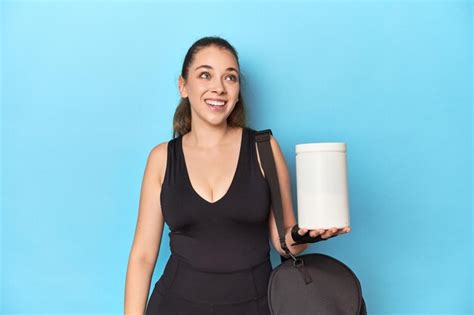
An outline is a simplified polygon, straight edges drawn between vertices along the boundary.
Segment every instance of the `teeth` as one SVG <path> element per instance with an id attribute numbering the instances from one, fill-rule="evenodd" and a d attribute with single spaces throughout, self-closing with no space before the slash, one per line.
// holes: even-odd
<path id="1" fill-rule="evenodd" d="M 217 106 L 221 106 L 225 105 L 225 102 L 221 101 L 207 100 L 205 100 L 206 103 L 210 105 Z"/>

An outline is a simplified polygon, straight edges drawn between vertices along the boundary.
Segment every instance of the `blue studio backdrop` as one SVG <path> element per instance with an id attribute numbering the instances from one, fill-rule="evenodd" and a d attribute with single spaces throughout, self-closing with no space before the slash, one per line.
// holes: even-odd
<path id="1" fill-rule="evenodd" d="M 0 9 L 1 53 L 1 179 L 1 314 L 122 314 L 126 269 L 136 223 L 141 182 L 148 153 L 158 143 L 170 140 L 172 118 L 179 99 L 177 80 L 187 48 L 200 37 L 214 35 L 227 39 L 238 50 L 244 79 L 243 87 L 252 129 L 270 129 L 283 149 L 292 178 L 293 203 L 296 212 L 295 144 L 313 142 L 346 142 L 347 150 L 352 231 L 322 243 L 311 244 L 306 252 L 323 252 L 342 260 L 355 271 L 361 282 L 369 314 L 473 314 L 472 153 L 472 4 L 468 1 L 285 1 L 180 2 L 142 1 L 2 1 Z M 160 277 L 169 255 L 169 229 L 166 225 L 152 284 Z M 275 266 L 281 261 L 272 248 L 272 262 Z"/>

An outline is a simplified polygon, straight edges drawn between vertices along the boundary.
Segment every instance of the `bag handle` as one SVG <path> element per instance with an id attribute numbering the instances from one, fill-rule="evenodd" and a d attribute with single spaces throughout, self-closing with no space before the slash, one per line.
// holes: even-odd
<path id="1" fill-rule="evenodd" d="M 269 185 L 271 194 L 271 202 L 274 214 L 278 232 L 280 244 L 285 253 L 291 257 L 296 263 L 297 257 L 290 252 L 286 243 L 285 236 L 282 203 L 280 190 L 278 176 L 276 169 L 275 163 L 270 141 L 272 133 L 271 129 L 264 129 L 266 130 L 256 131 L 255 138 L 257 143 L 259 154 L 265 174 L 265 178 Z M 280 255 L 282 262 L 288 259 Z"/>

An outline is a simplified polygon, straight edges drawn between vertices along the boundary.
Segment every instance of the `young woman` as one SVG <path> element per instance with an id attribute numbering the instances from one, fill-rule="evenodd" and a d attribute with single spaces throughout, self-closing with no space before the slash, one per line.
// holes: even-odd
<path id="1" fill-rule="evenodd" d="M 241 93 L 241 74 L 237 52 L 226 40 L 218 37 L 204 37 L 193 44 L 187 52 L 178 82 L 181 100 L 175 112 L 173 124 L 174 136 L 172 140 L 158 144 L 150 151 L 143 179 L 136 230 L 127 270 L 125 294 L 125 314 L 195 314 L 270 314 L 267 302 L 267 285 L 272 268 L 270 260 L 270 241 L 281 256 L 288 257 L 280 246 L 275 220 L 271 208 L 270 193 L 260 161 L 255 140 L 255 130 L 246 126 L 245 103 Z M 296 223 L 292 206 L 288 168 L 276 139 L 272 136 L 271 143 L 280 183 L 287 243 L 291 253 L 298 254 L 306 249 L 307 244 L 290 245 L 295 242 L 290 231 Z M 151 280 L 161 243 L 164 221 L 169 225 L 171 254 L 162 275 L 155 285 L 147 304 Z M 314 230 L 298 229 L 298 235 L 320 236 L 325 239 L 350 231 L 350 226 L 342 229 Z"/>

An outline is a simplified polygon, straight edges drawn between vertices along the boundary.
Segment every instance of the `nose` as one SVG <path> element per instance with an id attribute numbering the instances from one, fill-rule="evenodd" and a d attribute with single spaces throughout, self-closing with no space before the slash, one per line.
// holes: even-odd
<path id="1" fill-rule="evenodd" d="M 210 89 L 213 91 L 215 91 L 219 94 L 223 94 L 221 93 L 225 92 L 225 87 L 221 80 L 215 80 L 213 87 Z"/>

